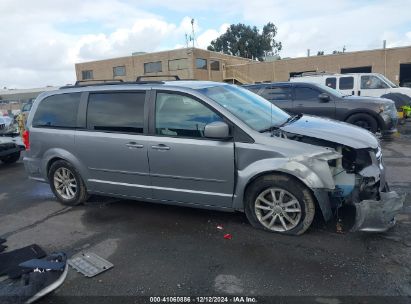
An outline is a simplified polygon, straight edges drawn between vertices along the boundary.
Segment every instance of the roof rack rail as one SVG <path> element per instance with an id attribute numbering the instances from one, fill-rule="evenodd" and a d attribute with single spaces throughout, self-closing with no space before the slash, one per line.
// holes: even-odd
<path id="1" fill-rule="evenodd" d="M 79 80 L 75 82 L 74 86 L 78 86 L 82 84 L 81 83 L 93 82 L 102 83 L 108 83 L 125 82 L 121 79 L 91 79 L 87 80 Z"/>
<path id="2" fill-rule="evenodd" d="M 106 79 L 102 80 L 98 79 L 92 79 L 88 80 L 80 80 L 76 81 L 74 85 L 66 85 L 59 88 L 62 89 L 71 88 L 88 86 L 103 85 L 111 85 L 124 84 L 125 82 L 121 79 Z"/>
<path id="3" fill-rule="evenodd" d="M 167 77 L 171 77 L 175 79 L 173 80 L 179 81 L 177 80 L 181 80 L 179 76 L 177 75 L 144 75 L 146 76 L 142 75 L 144 76 L 138 76 L 136 80 L 136 82 L 141 82 L 143 78 L 154 78 Z"/>
<path id="4" fill-rule="evenodd" d="M 293 76 L 294 77 L 312 76 L 319 75 L 335 75 L 335 73 L 323 71 L 320 71 L 316 72 L 304 72 L 300 74 Z"/>

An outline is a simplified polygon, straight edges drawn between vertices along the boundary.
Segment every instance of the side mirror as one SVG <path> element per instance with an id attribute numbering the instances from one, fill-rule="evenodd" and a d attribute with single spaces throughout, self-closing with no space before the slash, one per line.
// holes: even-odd
<path id="1" fill-rule="evenodd" d="M 328 102 L 330 101 L 330 97 L 329 95 L 325 93 L 321 93 L 321 95 L 320 93 L 318 97 L 320 101 L 321 102 Z"/>
<path id="2" fill-rule="evenodd" d="M 213 122 L 206 125 L 204 131 L 204 136 L 208 138 L 221 139 L 226 139 L 231 137 L 229 133 L 229 127 L 226 122 L 219 121 L 215 121 L 217 122 Z"/>

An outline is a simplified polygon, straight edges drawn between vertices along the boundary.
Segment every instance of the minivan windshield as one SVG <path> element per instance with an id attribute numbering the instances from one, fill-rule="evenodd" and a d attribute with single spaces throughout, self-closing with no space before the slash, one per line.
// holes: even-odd
<path id="1" fill-rule="evenodd" d="M 196 89 L 200 92 L 216 102 L 225 108 L 253 129 L 259 131 L 268 129 L 272 127 L 280 126 L 288 121 L 290 117 L 287 113 L 277 107 L 265 99 L 257 95 L 246 89 L 241 88 L 237 86 L 228 84 Z"/>

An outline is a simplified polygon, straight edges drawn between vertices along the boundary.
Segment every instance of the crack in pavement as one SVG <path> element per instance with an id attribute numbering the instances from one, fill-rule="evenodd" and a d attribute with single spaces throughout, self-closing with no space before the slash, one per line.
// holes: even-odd
<path id="1" fill-rule="evenodd" d="M 48 215 L 44 218 L 36 221 L 33 223 L 23 227 L 17 229 L 13 231 L 8 232 L 1 236 L 2 238 L 6 238 L 6 239 L 13 235 L 30 229 L 38 225 L 43 223 L 52 218 L 59 215 L 67 213 L 73 209 L 73 207 L 65 207 L 61 209 Z"/>

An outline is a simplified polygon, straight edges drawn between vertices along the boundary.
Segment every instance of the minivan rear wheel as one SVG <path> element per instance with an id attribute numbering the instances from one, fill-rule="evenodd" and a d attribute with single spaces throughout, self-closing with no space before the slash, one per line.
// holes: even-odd
<path id="1" fill-rule="evenodd" d="M 347 122 L 355 125 L 365 129 L 373 133 L 376 133 L 378 129 L 378 124 L 375 118 L 370 115 L 362 113 L 358 113 L 351 116 L 347 119 Z"/>
<path id="2" fill-rule="evenodd" d="M 312 195 L 308 188 L 298 181 L 289 176 L 281 174 L 273 174 L 259 177 L 248 187 L 245 199 L 245 212 L 249 221 L 254 227 L 268 231 L 292 235 L 299 235 L 305 232 L 310 226 L 314 218 L 315 212 L 315 203 Z"/>
<path id="3" fill-rule="evenodd" d="M 61 203 L 72 206 L 81 204 L 87 200 L 88 196 L 86 187 L 80 175 L 76 169 L 68 162 L 63 160 L 60 160 L 53 163 L 50 168 L 49 173 L 49 178 L 50 186 L 54 194 Z"/>

